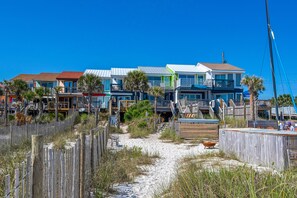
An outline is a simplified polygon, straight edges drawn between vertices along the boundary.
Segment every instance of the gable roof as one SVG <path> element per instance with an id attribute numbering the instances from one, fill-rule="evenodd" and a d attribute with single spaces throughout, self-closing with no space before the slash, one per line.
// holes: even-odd
<path id="1" fill-rule="evenodd" d="M 136 70 L 138 68 L 111 68 L 111 76 L 127 76 L 128 72 Z"/>
<path id="2" fill-rule="evenodd" d="M 201 69 L 195 66 L 197 65 L 180 65 L 172 64 L 168 64 L 165 66 L 177 73 L 202 73 L 203 71 L 201 70 L 199 70 Z"/>
<path id="3" fill-rule="evenodd" d="M 93 74 L 102 78 L 110 78 L 111 76 L 111 70 L 100 70 L 92 69 L 88 69 L 83 73 L 86 74 Z"/>
<path id="4" fill-rule="evenodd" d="M 34 77 L 38 74 L 20 74 L 15 77 L 10 80 L 18 80 L 16 79 L 22 80 L 26 82 L 33 81 Z"/>
<path id="5" fill-rule="evenodd" d="M 156 75 L 168 75 L 172 74 L 165 68 L 167 67 L 161 67 L 145 66 L 140 66 L 137 68 L 147 74 Z"/>
<path id="6" fill-rule="evenodd" d="M 67 71 L 63 71 L 63 72 L 59 74 L 56 78 L 57 79 L 79 79 L 83 74 L 83 72 L 79 72 Z"/>
<path id="7" fill-rule="evenodd" d="M 56 81 L 57 76 L 61 73 L 41 73 L 36 75 L 35 76 L 33 79 L 35 80 L 42 81 Z"/>
<path id="8" fill-rule="evenodd" d="M 212 70 L 219 70 L 234 71 L 244 71 L 244 70 L 240 68 L 227 63 L 199 63 L 207 67 Z"/>

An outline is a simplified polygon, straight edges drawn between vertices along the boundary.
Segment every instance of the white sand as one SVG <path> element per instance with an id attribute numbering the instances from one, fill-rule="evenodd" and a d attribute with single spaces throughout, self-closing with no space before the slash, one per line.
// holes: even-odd
<path id="1" fill-rule="evenodd" d="M 175 176 L 178 166 L 179 161 L 185 157 L 200 154 L 204 152 L 213 152 L 218 149 L 204 149 L 203 145 L 191 146 L 185 144 L 181 144 L 165 143 L 158 139 L 159 134 L 152 134 L 149 138 L 139 139 L 130 139 L 128 134 L 119 135 L 120 145 L 130 147 L 137 146 L 142 148 L 144 152 L 148 152 L 152 154 L 158 153 L 160 157 L 154 165 L 147 166 L 145 167 L 146 171 L 145 175 L 142 175 L 136 178 L 135 179 L 134 183 L 124 184 L 119 184 L 113 187 L 119 194 L 110 196 L 111 197 L 121 198 L 124 197 L 152 197 L 156 191 L 160 190 L 164 187 L 168 186 Z"/>

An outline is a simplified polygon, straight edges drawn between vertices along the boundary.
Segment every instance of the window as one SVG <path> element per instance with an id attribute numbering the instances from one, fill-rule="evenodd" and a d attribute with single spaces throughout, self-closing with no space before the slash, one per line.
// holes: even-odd
<path id="1" fill-rule="evenodd" d="M 220 80 L 226 79 L 226 75 L 224 74 L 220 74 L 218 75 L 219 74 L 215 75 L 215 79 L 222 79 Z"/>
<path id="2" fill-rule="evenodd" d="M 241 74 L 236 74 L 236 86 L 241 86 Z"/>
<path id="3" fill-rule="evenodd" d="M 179 99 L 196 100 L 202 99 L 202 94 L 180 94 L 179 97 Z"/>
<path id="4" fill-rule="evenodd" d="M 198 75 L 198 85 L 203 85 L 204 81 L 204 76 L 202 75 Z"/>
<path id="5" fill-rule="evenodd" d="M 181 86 L 193 86 L 191 85 L 195 84 L 195 79 L 194 75 L 179 75 L 179 76 L 181 82 Z"/>
<path id="6" fill-rule="evenodd" d="M 233 80 L 233 74 L 228 74 L 228 80 Z"/>
<path id="7" fill-rule="evenodd" d="M 241 99 L 241 93 L 236 93 L 236 99 L 235 97 L 236 101 L 240 101 Z"/>
<path id="8" fill-rule="evenodd" d="M 169 76 L 165 76 L 164 79 L 165 87 L 171 87 L 171 83 L 170 78 Z"/>
<path id="9" fill-rule="evenodd" d="M 148 78 L 148 82 L 149 82 L 151 86 L 160 86 L 161 81 L 161 77 L 159 76 L 151 77 L 153 76 L 149 77 Z"/>
<path id="10" fill-rule="evenodd" d="M 110 89 L 110 80 L 108 79 L 106 79 L 102 81 L 103 87 L 104 87 L 104 91 L 109 91 Z"/>

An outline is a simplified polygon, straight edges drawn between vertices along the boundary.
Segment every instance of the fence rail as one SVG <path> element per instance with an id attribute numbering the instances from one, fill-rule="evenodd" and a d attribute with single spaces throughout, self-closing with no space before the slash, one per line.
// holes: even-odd
<path id="1" fill-rule="evenodd" d="M 80 193 L 81 189 L 85 197 L 89 197 L 90 188 L 91 188 L 90 184 L 93 176 L 92 171 L 99 166 L 99 163 L 106 149 L 109 130 L 109 126 L 104 126 L 106 127 L 93 129 L 91 133 L 83 138 L 78 139 L 73 142 L 68 142 L 64 149 L 57 150 L 53 148 L 53 144 L 43 145 L 42 153 L 43 159 L 42 167 L 43 173 L 40 175 L 42 183 L 42 197 L 46 198 L 65 197 L 71 197 L 75 198 L 80 197 Z M 34 183 L 33 178 L 34 168 L 32 164 L 33 156 L 30 151 L 27 155 L 26 160 L 22 162 L 20 167 L 15 169 L 13 178 L 9 175 L 5 175 L 5 189 L 1 192 L 4 192 L 3 197 L 8 198 L 12 197 L 17 198 L 22 197 L 31 198 L 34 191 Z M 81 159 L 85 159 L 83 164 Z M 81 157 L 83 152 L 84 158 Z M 82 139 L 84 140 L 84 144 L 82 143 Z"/>
<path id="2" fill-rule="evenodd" d="M 60 131 L 63 131 L 73 126 L 76 118 L 78 116 L 78 112 L 74 112 L 74 113 L 63 121 L 44 124 L 28 124 L 20 126 L 11 125 L 6 127 L 0 127 L 0 146 L 9 145 L 11 145 L 10 146 L 19 144 L 25 140 L 30 140 L 31 135 L 51 135 L 56 133 Z"/>

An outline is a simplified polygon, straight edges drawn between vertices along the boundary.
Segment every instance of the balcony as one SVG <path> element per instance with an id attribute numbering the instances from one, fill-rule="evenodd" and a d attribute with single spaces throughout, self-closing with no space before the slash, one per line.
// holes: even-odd
<path id="1" fill-rule="evenodd" d="M 160 86 L 161 82 L 161 80 L 150 80 L 148 81 L 149 87 L 151 87 Z"/>
<path id="2" fill-rule="evenodd" d="M 63 87 L 62 92 L 63 93 L 78 93 L 79 92 L 77 87 Z"/>
<path id="3" fill-rule="evenodd" d="M 234 80 L 217 79 L 213 79 L 212 82 L 212 89 L 217 90 L 233 90 L 234 88 Z"/>
<path id="4" fill-rule="evenodd" d="M 110 87 L 110 91 L 113 92 L 124 91 L 124 89 L 123 84 L 111 84 Z"/>
<path id="5" fill-rule="evenodd" d="M 193 79 L 178 79 L 176 85 L 177 89 L 179 87 L 191 89 L 206 89 L 209 87 L 204 83 L 207 81 L 203 81 L 199 80 L 200 81 Z"/>

